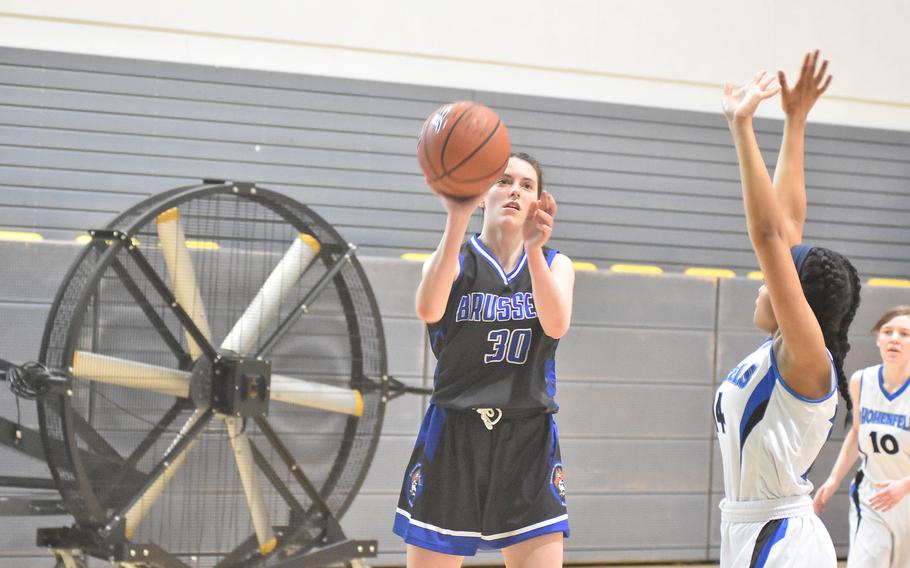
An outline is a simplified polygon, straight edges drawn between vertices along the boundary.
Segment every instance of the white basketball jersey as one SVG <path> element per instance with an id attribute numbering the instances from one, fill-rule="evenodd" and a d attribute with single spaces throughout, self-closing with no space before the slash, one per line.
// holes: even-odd
<path id="1" fill-rule="evenodd" d="M 902 478 L 910 474 L 910 392 L 907 392 L 910 379 L 898 390 L 892 394 L 887 393 L 884 388 L 881 364 L 863 369 L 861 376 L 859 406 L 860 421 L 858 442 L 863 461 L 864 482 L 872 484 L 884 481 Z"/>
<path id="2" fill-rule="evenodd" d="M 788 387 L 777 370 L 773 350 L 773 340 L 769 339 L 731 371 L 716 392 L 714 403 L 714 415 L 723 462 L 726 499 L 733 501 L 763 500 L 811 494 L 813 487 L 807 478 L 808 472 L 831 431 L 836 410 L 836 371 L 831 364 L 831 391 L 824 399 L 810 400 L 797 394 Z"/>

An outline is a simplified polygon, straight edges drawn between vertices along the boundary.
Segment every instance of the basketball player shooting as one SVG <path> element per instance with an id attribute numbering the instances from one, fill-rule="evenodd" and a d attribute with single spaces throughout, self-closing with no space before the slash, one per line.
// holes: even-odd
<path id="1" fill-rule="evenodd" d="M 432 348 L 438 360 L 432 397 L 406 470 L 393 530 L 407 542 L 407 566 L 443 568 L 460 566 L 465 555 L 474 555 L 477 549 L 501 549 L 507 567 L 552 568 L 562 566 L 563 538 L 569 534 L 564 477 L 555 422 L 555 353 L 558 341 L 569 329 L 575 276 L 570 258 L 546 246 L 553 229 L 557 201 L 543 189 L 541 166 L 526 153 L 509 156 L 505 170 L 485 192 L 473 197 L 452 197 L 437 189 L 447 212 L 446 225 L 439 245 L 426 262 L 416 298 L 417 314 L 427 325 Z M 479 206 L 484 210 L 482 231 L 463 242 L 472 212 Z"/>

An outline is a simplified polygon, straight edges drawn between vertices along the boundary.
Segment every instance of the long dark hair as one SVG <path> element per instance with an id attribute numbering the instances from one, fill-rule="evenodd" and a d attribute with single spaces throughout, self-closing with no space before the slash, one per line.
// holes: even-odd
<path id="1" fill-rule="evenodd" d="M 806 298 L 821 327 L 826 347 L 832 354 L 837 375 L 838 389 L 846 404 L 847 413 L 845 423 L 849 424 L 852 419 L 853 402 L 850 396 L 847 379 L 844 369 L 844 360 L 850 348 L 847 334 L 860 302 L 860 282 L 856 269 L 846 257 L 832 250 L 821 247 L 814 247 L 808 254 L 799 272 L 802 288 Z"/>

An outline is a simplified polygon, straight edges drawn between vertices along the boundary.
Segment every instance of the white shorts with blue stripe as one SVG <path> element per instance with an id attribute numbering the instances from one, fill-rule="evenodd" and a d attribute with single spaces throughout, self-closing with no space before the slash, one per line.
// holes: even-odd
<path id="1" fill-rule="evenodd" d="M 837 562 L 832 540 L 822 522 L 813 512 L 812 501 L 807 495 L 773 500 L 732 502 L 725 500 L 721 502 L 721 568 L 836 568 Z"/>

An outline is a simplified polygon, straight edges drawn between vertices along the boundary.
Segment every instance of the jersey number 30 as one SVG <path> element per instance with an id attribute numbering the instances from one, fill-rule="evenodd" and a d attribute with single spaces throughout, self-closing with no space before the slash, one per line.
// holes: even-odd
<path id="1" fill-rule="evenodd" d="M 488 332 L 488 339 L 492 344 L 492 353 L 484 354 L 484 362 L 488 364 L 506 361 L 513 364 L 524 364 L 527 359 L 532 337 L 532 329 L 498 329 Z"/>

